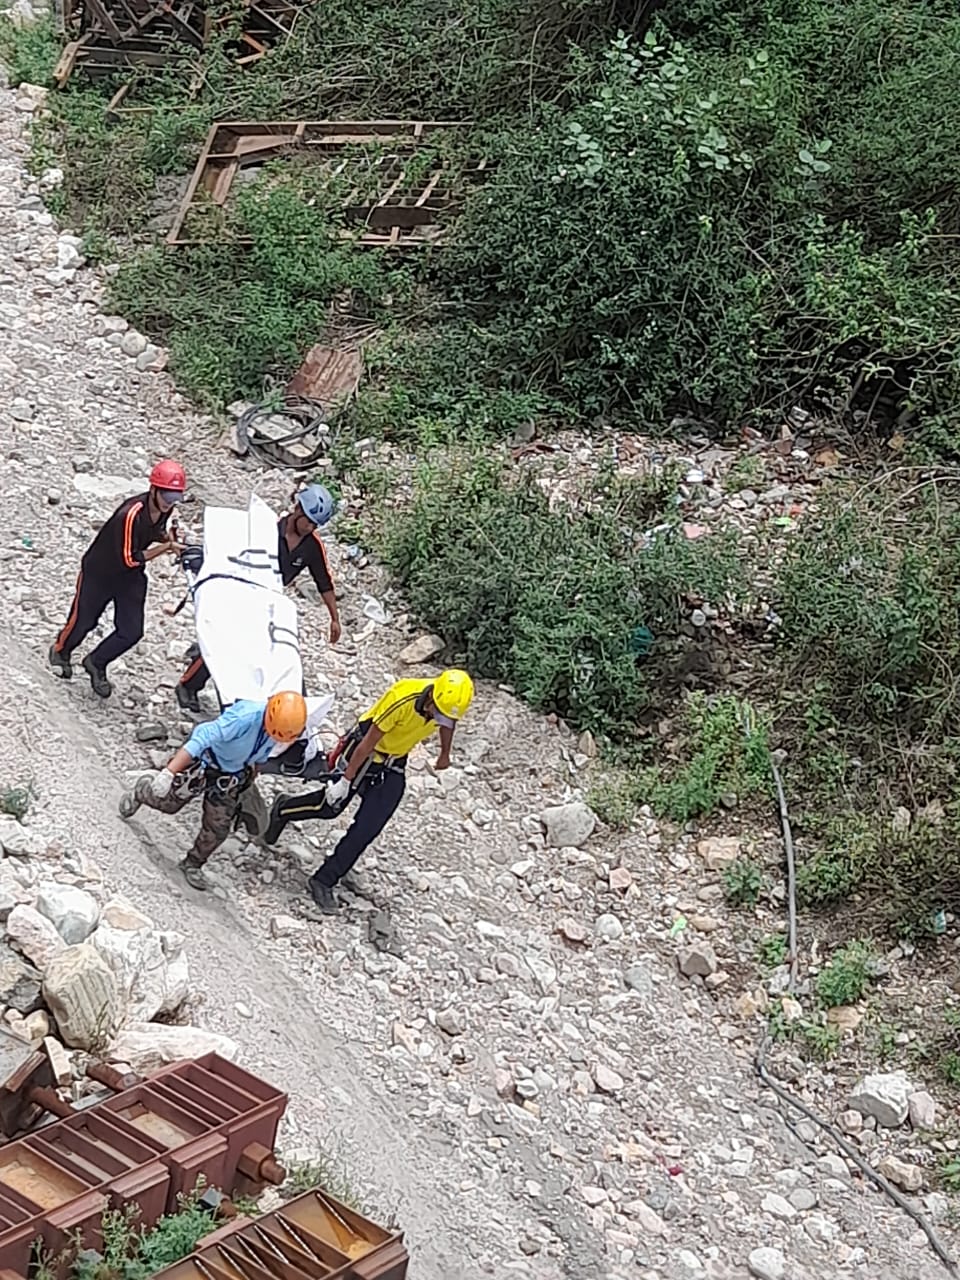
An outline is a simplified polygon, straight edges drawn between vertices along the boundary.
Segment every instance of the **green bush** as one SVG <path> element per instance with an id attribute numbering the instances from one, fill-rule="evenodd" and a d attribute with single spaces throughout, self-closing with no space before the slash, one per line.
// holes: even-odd
<path id="1" fill-rule="evenodd" d="M 16 86 L 25 83 L 48 86 L 60 54 L 60 41 L 52 19 L 46 19 L 40 22 L 19 28 L 6 19 L 0 24 L 0 60 L 6 67 L 10 84 Z"/>
<path id="2" fill-rule="evenodd" d="M 388 519 L 382 551 L 420 621 L 441 632 L 474 673 L 508 681 L 533 706 L 558 712 L 575 725 L 633 739 L 640 719 L 659 699 L 658 684 L 670 662 L 669 640 L 678 633 L 686 592 L 717 600 L 740 581 L 733 544 L 720 536 L 693 542 L 665 534 L 644 550 L 643 530 L 663 520 L 670 503 L 663 480 L 628 482 L 609 473 L 573 494 L 569 505 L 552 506 L 533 476 L 524 470 L 507 471 L 500 459 L 453 453 L 421 467 L 412 505 Z M 657 637 L 652 656 L 644 660 L 631 651 L 631 636 L 644 625 Z"/>
<path id="3" fill-rule="evenodd" d="M 866 926 L 885 928 L 898 938 L 924 938 L 932 934 L 934 914 L 940 910 L 960 912 L 960 832 L 953 818 L 937 824 L 919 818 L 903 831 L 876 815 L 860 814 L 834 818 L 810 831 L 818 845 L 810 857 L 801 860 L 797 875 L 798 899 L 807 906 L 847 906 L 852 918 L 860 918 Z"/>
<path id="4" fill-rule="evenodd" d="M 760 867 L 750 859 L 740 858 L 724 869 L 722 877 L 724 892 L 727 899 L 734 907 L 754 906 L 758 901 L 763 885 L 763 875 Z"/>
<path id="5" fill-rule="evenodd" d="M 286 379 L 296 367 L 304 351 L 326 332 L 331 299 L 348 289 L 372 306 L 379 304 L 388 290 L 390 275 L 377 253 L 358 254 L 338 239 L 337 230 L 320 209 L 283 185 L 273 185 L 265 178 L 241 191 L 229 233 L 250 239 L 240 254 L 231 242 L 185 248 L 175 255 L 164 249 L 147 249 L 124 264 L 110 285 L 110 304 L 169 346 L 171 367 L 184 388 L 205 404 L 220 405 L 240 395 L 258 397 L 268 375 Z"/>
<path id="6" fill-rule="evenodd" d="M 869 947 L 861 941 L 855 941 L 846 945 L 837 953 L 817 976 L 815 984 L 817 995 L 828 1008 L 849 1005 L 861 998 L 866 988 L 870 974 L 870 965 L 872 954 Z"/>
<path id="7" fill-rule="evenodd" d="M 954 735 L 960 726 L 957 672 L 960 667 L 960 622 L 955 605 L 960 587 L 960 513 L 943 503 L 933 487 L 900 501 L 893 483 L 870 494 L 828 497 L 817 516 L 807 520 L 791 544 L 778 583 L 776 607 L 782 619 L 782 640 L 787 663 L 808 688 L 815 684 L 819 702 L 837 723 L 870 721 L 905 731 Z"/>
<path id="8" fill-rule="evenodd" d="M 786 935 L 778 933 L 764 936 L 758 943 L 756 950 L 758 963 L 767 970 L 775 969 L 786 962 L 788 952 Z"/>
<path id="9" fill-rule="evenodd" d="M 199 1205 L 198 1193 L 182 1198 L 177 1210 L 160 1218 L 151 1228 L 145 1228 L 139 1224 L 136 1205 L 122 1210 L 108 1210 L 102 1218 L 103 1262 L 81 1262 L 75 1269 L 75 1280 L 144 1280 L 188 1256 L 201 1238 L 211 1232 L 217 1224 L 215 1217 Z"/>
<path id="10" fill-rule="evenodd" d="M 753 37 L 712 12 L 681 44 L 661 21 L 640 43 L 621 33 L 602 57 L 574 49 L 563 107 L 544 106 L 536 130 L 524 123 L 498 143 L 505 157 L 490 181 L 474 195 L 439 266 L 439 280 L 458 294 L 511 366 L 519 367 L 587 413 L 614 407 L 658 419 L 678 400 L 724 419 L 800 397 L 846 391 L 861 372 L 867 376 L 866 404 L 883 390 L 941 420 L 960 400 L 958 254 L 954 238 L 957 184 L 944 178 L 934 155 L 940 120 L 958 117 L 946 84 L 960 48 L 960 18 L 928 19 L 920 2 L 894 10 L 887 0 L 860 0 L 831 22 L 839 6 L 799 4 L 786 22 L 761 14 Z M 917 74 L 912 52 L 917 51 L 938 91 L 909 96 L 908 124 L 865 56 L 865 41 L 904 85 Z M 825 39 L 837 49 L 845 71 L 823 92 Z M 960 177 L 960 147 L 952 140 L 946 168 Z M 711 38 L 724 26 L 738 33 L 733 48 Z"/>
<path id="11" fill-rule="evenodd" d="M 766 726 L 758 721 L 750 705 L 728 694 L 708 698 L 696 693 L 686 704 L 679 726 L 680 740 L 679 760 L 671 767 L 659 764 L 646 773 L 645 780 L 649 802 L 658 813 L 680 822 L 707 815 L 721 807 L 724 797 L 731 795 L 740 803 L 768 793 L 771 784 L 770 765 Z"/>

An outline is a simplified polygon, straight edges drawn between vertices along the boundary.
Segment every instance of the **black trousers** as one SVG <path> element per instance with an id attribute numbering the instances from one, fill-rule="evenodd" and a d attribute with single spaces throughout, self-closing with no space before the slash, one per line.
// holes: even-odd
<path id="1" fill-rule="evenodd" d="M 203 689 L 210 679 L 209 669 L 200 654 L 199 646 L 193 644 L 187 655 L 190 661 L 179 682 L 182 686 L 191 692 L 198 693 Z"/>
<path id="2" fill-rule="evenodd" d="M 110 663 L 135 646 L 143 636 L 147 578 L 143 570 L 122 569 L 109 577 L 90 573 L 82 565 L 69 616 L 55 643 L 56 651 L 68 658 L 97 625 L 108 605 L 113 604 L 114 630 L 88 656 L 98 669 L 105 669 Z"/>
<path id="3" fill-rule="evenodd" d="M 405 790 L 405 772 L 398 768 L 384 768 L 373 765 L 363 779 L 357 790 L 360 803 L 353 820 L 329 858 L 313 873 L 312 880 L 321 885 L 331 888 L 350 871 L 363 853 L 380 834 L 400 804 Z M 278 804 L 278 815 L 286 823 L 333 816 L 325 803 L 325 789 L 301 796 L 282 797 Z"/>

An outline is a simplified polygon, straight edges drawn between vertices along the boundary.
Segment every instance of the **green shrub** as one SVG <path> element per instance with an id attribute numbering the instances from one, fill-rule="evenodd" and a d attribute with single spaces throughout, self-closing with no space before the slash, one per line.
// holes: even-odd
<path id="1" fill-rule="evenodd" d="M 0 26 L 0 59 L 7 69 L 10 84 L 15 86 L 26 83 L 47 87 L 51 82 L 52 74 L 60 55 L 61 44 L 52 19 L 48 18 L 34 24 L 18 27 L 8 20 L 4 20 Z"/>
<path id="2" fill-rule="evenodd" d="M 13 817 L 19 821 L 22 821 L 29 809 L 34 797 L 33 789 L 29 786 L 9 786 L 0 789 L 0 812 Z"/>
<path id="3" fill-rule="evenodd" d="M 822 503 L 819 516 L 808 520 L 791 543 L 781 571 L 776 600 L 787 663 L 797 678 L 816 684 L 818 698 L 837 722 L 896 724 L 901 731 L 958 731 L 958 683 L 952 674 L 960 668 L 960 623 L 954 603 L 960 590 L 960 514 L 943 505 L 935 489 L 928 485 L 899 503 L 895 482 L 872 494 L 835 494 Z"/>
<path id="4" fill-rule="evenodd" d="M 144 1280 L 188 1256 L 202 1237 L 210 1233 L 216 1226 L 215 1216 L 200 1206 L 197 1193 L 182 1198 L 177 1210 L 160 1218 L 151 1228 L 145 1228 L 138 1223 L 138 1209 L 134 1206 L 105 1212 L 102 1219 L 103 1261 L 98 1263 L 82 1262 L 75 1268 L 75 1280 Z"/>
<path id="5" fill-rule="evenodd" d="M 571 495 L 570 503 L 552 509 L 544 492 L 528 471 L 507 472 L 499 458 L 453 453 L 420 468 L 412 506 L 389 517 L 381 549 L 420 622 L 441 632 L 474 673 L 508 681 L 532 706 L 560 713 L 574 725 L 629 738 L 636 736 L 639 718 L 660 698 L 658 685 L 671 659 L 668 641 L 679 632 L 682 596 L 689 592 L 716 600 L 739 582 L 739 568 L 731 541 L 719 536 L 694 542 L 666 535 L 644 550 L 643 530 L 663 520 L 668 503 L 662 480 L 632 482 L 607 473 Z M 656 637 L 653 654 L 645 660 L 630 649 L 633 632 L 646 625 Z"/>
<path id="6" fill-rule="evenodd" d="M 603 823 L 615 830 L 625 831 L 629 829 L 638 808 L 644 801 L 642 776 L 624 771 L 617 771 L 601 778 L 588 792 L 588 804 Z"/>
<path id="7" fill-rule="evenodd" d="M 787 939 L 785 934 L 778 933 L 767 935 L 761 939 L 757 946 L 756 953 L 759 964 L 764 968 L 769 970 L 776 969 L 787 960 Z"/>
<path id="8" fill-rule="evenodd" d="M 740 858 L 724 869 L 722 876 L 723 887 L 726 898 L 734 907 L 754 906 L 758 900 L 763 886 L 763 876 L 761 868 L 752 860 Z"/>
<path id="9" fill-rule="evenodd" d="M 679 761 L 674 768 L 659 764 L 646 774 L 649 802 L 657 812 L 680 823 L 718 810 L 727 794 L 732 794 L 741 802 L 768 793 L 770 785 L 770 765 L 766 726 L 757 720 L 750 706 L 727 693 L 710 698 L 696 693 L 686 704 L 679 727 L 680 741 Z"/>
<path id="10" fill-rule="evenodd" d="M 861 998 L 869 980 L 872 955 L 870 948 L 864 942 L 856 941 L 848 944 L 837 953 L 817 976 L 815 986 L 818 997 L 829 1007 L 849 1005 Z"/>
<path id="11" fill-rule="evenodd" d="M 330 301 L 347 288 L 376 306 L 387 291 L 389 275 L 376 253 L 358 254 L 338 240 L 337 232 L 320 209 L 282 185 L 270 186 L 267 177 L 239 193 L 232 233 L 251 237 L 242 254 L 230 243 L 199 246 L 175 253 L 150 248 L 124 264 L 110 286 L 110 304 L 169 346 L 171 367 L 184 387 L 204 404 L 221 405 L 239 396 L 259 397 L 266 377 L 286 378 L 296 368 L 304 350 L 326 332 Z"/>
<path id="12" fill-rule="evenodd" d="M 736 21 L 738 40 L 729 47 L 711 37 L 729 23 L 714 13 L 679 43 L 662 21 L 640 43 L 620 34 L 603 57 L 574 49 L 563 107 L 544 106 L 536 130 L 524 123 L 499 144 L 507 154 L 490 181 L 473 197 L 439 266 L 441 282 L 458 289 L 469 313 L 508 360 L 588 413 L 616 407 L 657 420 L 678 400 L 724 419 L 807 393 L 846 395 L 854 379 L 870 407 L 883 390 L 941 421 L 960 401 L 960 293 L 957 289 L 956 192 L 931 155 L 942 118 L 956 119 L 956 107 L 946 88 L 911 104 L 906 128 L 892 99 L 863 54 L 887 50 L 886 31 L 898 27 L 890 42 L 891 72 L 905 83 L 917 74 L 911 52 L 918 51 L 934 82 L 945 86 L 960 49 L 960 19 L 951 13 L 930 21 L 916 2 L 903 23 L 887 0 L 862 0 L 848 6 L 801 5 L 783 24 L 767 15 L 748 36 Z M 847 73 L 824 94 L 823 41 L 835 41 Z M 951 141 L 947 168 L 960 177 L 960 147 Z M 851 11 L 832 23 L 819 12 Z"/>

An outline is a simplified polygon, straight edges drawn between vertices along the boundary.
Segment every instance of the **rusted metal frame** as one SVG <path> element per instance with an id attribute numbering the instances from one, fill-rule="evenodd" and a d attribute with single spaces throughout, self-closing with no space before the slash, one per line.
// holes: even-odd
<path id="1" fill-rule="evenodd" d="M 197 51 L 205 46 L 216 23 L 195 0 L 177 5 L 169 0 L 73 0 L 64 0 L 70 7 L 64 12 L 64 26 L 80 26 L 80 37 L 66 46 L 55 69 L 54 80 L 62 88 L 78 64 L 89 73 L 111 72 L 119 65 L 166 66 L 177 51 L 167 48 L 172 38 Z M 283 0 L 272 8 L 266 3 L 248 4 L 239 41 L 251 52 L 242 52 L 236 60 L 238 66 L 247 66 L 263 57 L 272 44 L 291 36 L 300 8 Z M 105 42 L 109 42 L 120 56 L 111 55 Z"/>
<path id="2" fill-rule="evenodd" d="M 421 141 L 431 133 L 463 127 L 463 122 L 412 121 L 388 121 L 350 122 L 222 122 L 211 129 L 166 241 L 172 245 L 198 243 L 182 234 L 200 191 L 205 191 L 215 206 L 224 207 L 237 173 L 244 164 L 300 146 L 310 150 L 327 151 L 332 162 L 338 149 L 346 151 L 339 172 L 350 163 L 349 147 L 368 143 L 397 144 L 398 154 L 389 159 L 398 166 L 388 189 L 371 202 L 352 202 L 360 192 L 357 187 L 348 195 L 343 216 L 371 228 L 360 243 L 391 246 L 406 242 L 419 242 L 417 237 L 403 237 L 401 233 L 435 224 L 436 214 L 449 205 L 449 196 L 441 184 L 444 174 L 442 165 L 431 171 L 410 204 L 401 199 L 390 202 L 405 178 L 405 165 L 416 152 L 415 144 L 408 157 L 400 153 L 402 148 Z M 485 159 L 465 166 L 462 177 L 485 171 Z M 388 235 L 375 234 L 379 228 L 390 228 Z M 352 239 L 352 233 L 346 232 L 343 237 Z"/>

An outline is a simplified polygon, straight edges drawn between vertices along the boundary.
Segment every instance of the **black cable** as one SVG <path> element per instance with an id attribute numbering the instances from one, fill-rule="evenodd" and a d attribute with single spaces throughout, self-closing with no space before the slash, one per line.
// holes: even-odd
<path id="1" fill-rule="evenodd" d="M 831 1137 L 845 1155 L 883 1192 L 923 1230 L 931 1247 L 951 1275 L 958 1275 L 957 1265 L 945 1248 L 927 1218 L 861 1156 L 851 1144 L 831 1125 L 770 1075 L 764 1063 L 771 1038 L 766 1033 L 755 1055 L 754 1066 L 760 1081 L 783 1101 L 793 1107 Z M 776 789 L 787 868 L 789 975 L 788 992 L 792 995 L 795 989 L 798 959 L 797 936 L 795 852 L 782 778 L 772 757 L 770 763 Z"/>
<path id="2" fill-rule="evenodd" d="M 238 418 L 236 432 L 239 445 L 270 465 L 291 469 L 303 469 L 316 463 L 327 451 L 330 445 L 329 434 L 320 432 L 319 427 L 327 425 L 327 415 L 320 402 L 296 395 L 285 395 L 280 403 L 275 400 L 252 405 Z M 257 420 L 278 415 L 298 420 L 302 425 L 285 435 L 273 439 L 256 429 Z M 318 437 L 316 446 L 308 456 L 292 457 L 286 447 L 302 441 L 312 434 Z"/>

